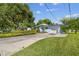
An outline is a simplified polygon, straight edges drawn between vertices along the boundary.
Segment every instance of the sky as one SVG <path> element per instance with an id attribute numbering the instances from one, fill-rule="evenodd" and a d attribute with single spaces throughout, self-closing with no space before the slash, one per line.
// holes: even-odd
<path id="1" fill-rule="evenodd" d="M 33 12 L 33 16 L 35 17 L 35 23 L 39 22 L 38 21 L 38 20 L 46 18 L 50 19 L 52 22 L 57 23 L 61 23 L 60 20 L 65 17 L 69 17 L 70 15 L 69 10 L 68 6 L 69 8 L 68 3 L 47 3 L 45 4 L 49 7 L 47 8 L 44 3 L 28 3 L 29 6 L 31 11 Z M 70 4 L 71 12 L 71 16 L 74 17 L 79 16 L 79 4 L 77 3 L 72 3 Z M 49 12 L 49 10 L 50 10 L 50 11 Z M 51 13 L 50 14 L 50 12 L 51 12 Z M 51 14 L 52 14 L 52 15 L 51 16 Z"/>

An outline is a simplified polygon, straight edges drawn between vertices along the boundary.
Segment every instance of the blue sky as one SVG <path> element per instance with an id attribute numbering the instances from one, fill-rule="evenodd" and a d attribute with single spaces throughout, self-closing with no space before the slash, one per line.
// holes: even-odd
<path id="1" fill-rule="evenodd" d="M 68 8 L 68 4 L 67 3 L 47 3 L 47 6 L 48 6 L 49 10 L 45 7 L 44 3 L 29 3 L 28 5 L 29 5 L 30 9 L 32 11 L 35 18 L 35 22 L 36 22 L 41 19 L 47 18 L 53 21 L 53 22 L 55 22 L 55 23 L 60 23 L 60 21 L 63 17 L 69 17 L 69 8 Z M 79 16 L 79 4 L 78 3 L 72 3 L 70 4 L 71 5 L 71 14 L 72 14 L 72 16 Z M 49 11 L 50 10 L 52 12 L 53 16 L 50 13 Z"/>

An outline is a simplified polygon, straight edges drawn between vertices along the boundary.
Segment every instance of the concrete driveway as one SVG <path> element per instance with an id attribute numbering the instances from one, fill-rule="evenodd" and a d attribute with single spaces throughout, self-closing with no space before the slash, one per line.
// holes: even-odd
<path id="1" fill-rule="evenodd" d="M 4 38 L 0 38 L 0 55 L 3 56 L 7 56 L 11 55 L 16 52 L 19 51 L 25 47 L 27 47 L 32 44 L 42 39 L 49 37 L 63 37 L 67 36 L 63 34 L 55 35 L 50 35 L 47 33 L 39 33 L 37 34 L 32 35 L 20 36 L 16 37 Z"/>

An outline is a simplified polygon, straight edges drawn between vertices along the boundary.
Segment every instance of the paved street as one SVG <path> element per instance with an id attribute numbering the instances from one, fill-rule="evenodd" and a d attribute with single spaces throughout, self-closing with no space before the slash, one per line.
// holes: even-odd
<path id="1" fill-rule="evenodd" d="M 32 44 L 42 39 L 49 37 L 63 37 L 67 36 L 63 34 L 55 35 L 50 35 L 47 33 L 41 33 L 37 34 L 31 35 L 20 36 L 16 37 L 4 38 L 0 38 L 0 55 L 4 56 L 7 55 L 5 56 L 11 55 L 16 52 L 24 48 L 25 47 L 27 47 Z"/>

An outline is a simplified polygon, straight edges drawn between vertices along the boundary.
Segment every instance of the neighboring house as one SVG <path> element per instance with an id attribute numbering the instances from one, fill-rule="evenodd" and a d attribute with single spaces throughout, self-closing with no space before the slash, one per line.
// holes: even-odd
<path id="1" fill-rule="evenodd" d="M 48 26 L 48 29 L 52 30 L 47 33 L 56 34 L 60 34 L 61 33 L 61 29 L 60 26 L 62 26 L 58 24 L 54 24 L 56 25 Z"/>
<path id="2" fill-rule="evenodd" d="M 45 31 L 46 29 L 47 27 L 48 29 L 48 25 L 46 24 L 42 24 L 38 26 L 41 33 L 42 32 L 47 32 Z"/>
<path id="3" fill-rule="evenodd" d="M 31 31 L 32 29 L 29 27 L 28 26 L 27 31 Z"/>
<path id="4" fill-rule="evenodd" d="M 56 24 L 54 25 L 50 25 L 52 26 L 46 25 L 41 25 L 39 28 L 41 33 L 42 32 L 47 32 L 51 34 L 58 34 L 62 33 L 60 26 L 62 26 L 60 24 Z M 42 28 L 44 27 L 48 27 L 46 29 Z"/>

